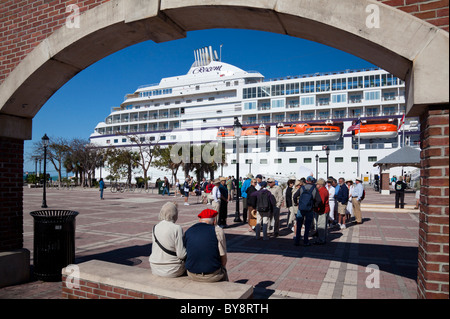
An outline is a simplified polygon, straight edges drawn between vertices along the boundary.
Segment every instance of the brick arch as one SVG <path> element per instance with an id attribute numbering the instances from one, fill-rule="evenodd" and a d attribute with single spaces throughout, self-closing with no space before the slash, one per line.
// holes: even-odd
<path id="1" fill-rule="evenodd" d="M 445 179 L 448 187 L 448 169 L 443 168 L 448 159 L 448 1 L 391 0 L 387 1 L 359 0 L 317 0 L 313 1 L 299 0 L 202 0 L 95 0 L 73 1 L 51 0 L 34 1 L 24 0 L 8 0 L 0 4 L 0 37 L 2 48 L 0 55 L 0 153 L 12 154 L 0 160 L 0 173 L 10 176 L 0 180 L 0 187 L 8 187 L 9 193 L 18 195 L 0 203 L 0 217 L 8 221 L 0 226 L 1 245 L 0 251 L 22 248 L 22 192 L 20 184 L 22 170 L 23 140 L 31 138 L 31 120 L 51 95 L 76 74 L 91 64 L 108 55 L 130 45 L 147 40 L 158 42 L 174 40 L 185 37 L 187 31 L 215 28 L 239 28 L 269 31 L 307 39 L 328 45 L 356 55 L 377 65 L 406 80 L 407 94 L 407 110 L 409 115 L 421 115 L 423 170 L 421 224 L 419 239 L 419 297 L 448 297 L 448 246 L 442 240 L 448 237 L 448 208 L 441 201 L 449 192 L 445 188 Z M 65 26 L 71 12 L 65 13 L 68 4 L 76 4 L 80 11 L 80 28 Z"/>

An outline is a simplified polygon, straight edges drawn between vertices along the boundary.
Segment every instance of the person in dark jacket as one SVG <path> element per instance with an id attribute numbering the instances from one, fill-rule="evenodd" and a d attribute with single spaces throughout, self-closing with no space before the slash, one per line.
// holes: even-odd
<path id="1" fill-rule="evenodd" d="M 407 188 L 407 184 L 403 181 L 403 177 L 401 176 L 399 176 L 397 181 L 396 182 L 394 187 L 395 191 L 395 208 L 399 208 L 403 209 L 404 207 L 404 203 L 405 189 Z"/>
<path id="2" fill-rule="evenodd" d="M 257 184 L 257 180 L 253 177 L 250 182 L 250 186 L 248 186 L 246 190 L 247 202 L 248 222 L 249 227 L 249 231 L 251 231 L 254 229 L 252 228 L 256 226 L 256 214 L 252 216 L 252 211 L 256 209 L 256 199 L 258 199 L 254 196 L 250 196 L 253 195 L 251 194 L 257 191 L 255 187 Z"/>
<path id="3" fill-rule="evenodd" d="M 198 216 L 199 222 L 190 227 L 185 233 L 184 240 L 187 256 L 185 265 L 189 278 L 195 281 L 207 282 L 228 281 L 228 277 L 226 269 L 227 257 L 226 239 L 223 229 L 215 226 L 215 218 L 219 212 L 211 209 L 204 209 Z"/>
<path id="4" fill-rule="evenodd" d="M 256 239 L 260 239 L 261 224 L 262 224 L 263 240 L 269 240 L 268 235 L 269 217 L 273 212 L 273 208 L 276 207 L 276 202 L 275 198 L 271 192 L 266 188 L 267 182 L 263 181 L 259 183 L 261 189 L 252 193 L 249 198 L 254 197 L 256 198 L 255 202 L 258 203 L 258 197 L 267 195 L 269 199 L 269 211 L 261 211 L 260 207 L 256 204 L 257 214 L 257 219 L 255 229 Z"/>
<path id="5" fill-rule="evenodd" d="M 345 179 L 341 177 L 340 179 L 339 177 L 339 187 L 337 193 L 335 193 L 335 202 L 337 203 L 338 207 L 338 224 L 341 229 L 345 229 L 346 217 L 346 207 L 348 202 L 349 196 L 349 192 L 348 188 L 345 184 Z"/>
<path id="6" fill-rule="evenodd" d="M 299 203 L 299 209 L 297 213 L 296 220 L 297 225 L 296 230 L 296 235 L 294 238 L 294 244 L 298 247 L 300 243 L 301 231 L 303 223 L 305 221 L 305 227 L 303 245 L 306 246 L 310 246 L 309 239 L 309 233 L 312 223 L 314 219 L 314 208 L 319 206 L 323 202 L 317 189 L 315 184 L 313 183 L 314 179 L 312 176 L 308 176 L 304 185 L 294 194 L 293 199 L 295 204 Z M 310 191 L 311 188 L 313 188 L 312 193 L 313 201 L 313 205 L 312 209 L 308 211 L 304 211 L 300 210 L 301 200 L 301 196 L 304 191 Z"/>

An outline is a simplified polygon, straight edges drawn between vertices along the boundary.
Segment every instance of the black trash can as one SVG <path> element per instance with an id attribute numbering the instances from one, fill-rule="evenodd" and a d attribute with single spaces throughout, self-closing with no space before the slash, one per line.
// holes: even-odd
<path id="1" fill-rule="evenodd" d="M 61 281 L 62 276 L 61 274 L 62 268 L 74 263 L 75 257 L 75 218 L 79 212 L 64 210 L 42 210 L 29 213 L 34 219 L 34 250 L 33 254 L 34 262 L 34 274 L 38 280 L 49 281 Z"/>

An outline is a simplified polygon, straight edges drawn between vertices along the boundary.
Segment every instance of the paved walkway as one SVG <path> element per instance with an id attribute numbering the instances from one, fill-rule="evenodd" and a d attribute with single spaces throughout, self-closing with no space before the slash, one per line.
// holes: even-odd
<path id="1" fill-rule="evenodd" d="M 363 224 L 351 226 L 344 230 L 330 230 L 329 241 L 326 245 L 314 245 L 307 247 L 293 245 L 293 234 L 285 228 L 286 220 L 286 209 L 282 209 L 281 222 L 282 228 L 281 235 L 268 241 L 256 240 L 253 232 L 249 232 L 246 225 L 233 223 L 235 201 L 229 204 L 229 227 L 225 229 L 228 249 L 228 268 L 230 281 L 249 284 L 255 287 L 254 298 L 301 298 L 416 299 L 418 228 L 418 211 L 413 209 L 415 201 L 413 193 L 406 194 L 406 209 L 394 209 L 394 195 L 380 195 L 367 187 L 366 198 L 363 203 Z M 80 213 L 76 219 L 76 263 L 96 259 L 149 269 L 148 257 L 151 251 L 151 229 L 157 221 L 160 208 L 167 200 L 179 202 L 179 223 L 185 230 L 197 221 L 196 215 L 207 205 L 198 204 L 195 197 L 189 197 L 190 206 L 183 206 L 184 199 L 144 193 L 111 193 L 107 188 L 104 201 L 99 200 L 99 191 L 91 189 L 59 190 L 51 188 L 47 193 L 47 203 L 50 209 L 71 209 Z M 29 283 L 0 289 L 0 298 L 40 299 L 61 298 L 61 283 L 49 283 L 33 280 Z M 29 213 L 41 209 L 42 189 L 24 189 L 24 248 L 29 249 L 33 257 L 33 220 Z M 377 272 L 379 276 L 379 287 L 375 286 Z"/>

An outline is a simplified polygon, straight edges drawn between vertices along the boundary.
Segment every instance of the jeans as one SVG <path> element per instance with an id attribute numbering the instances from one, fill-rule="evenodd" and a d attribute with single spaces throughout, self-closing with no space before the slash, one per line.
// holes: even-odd
<path id="1" fill-rule="evenodd" d="M 167 193 L 169 196 L 170 194 L 168 187 L 164 187 L 162 194 L 164 196 L 167 191 Z"/>
<path id="2" fill-rule="evenodd" d="M 298 213 L 296 218 L 297 224 L 296 233 L 295 244 L 299 244 L 303 222 L 305 222 L 304 240 L 304 244 L 308 244 L 308 238 L 311 225 L 314 218 L 314 214 L 313 211 L 302 211 L 298 210 Z M 300 217 L 297 216 L 300 215 Z"/>

